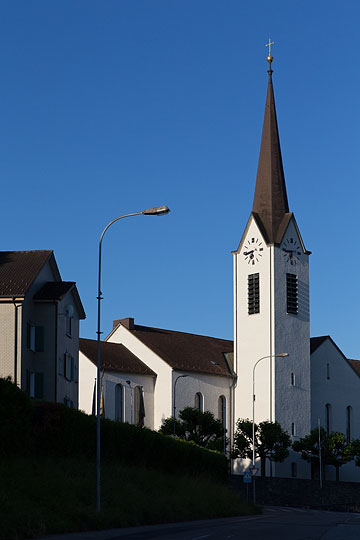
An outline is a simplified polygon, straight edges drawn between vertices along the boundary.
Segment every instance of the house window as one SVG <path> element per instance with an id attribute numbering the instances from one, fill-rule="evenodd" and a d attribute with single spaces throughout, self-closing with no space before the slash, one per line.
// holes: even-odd
<path id="1" fill-rule="evenodd" d="M 295 374 L 293 373 L 291 373 L 291 386 L 295 386 Z"/>
<path id="2" fill-rule="evenodd" d="M 296 435 L 295 423 L 293 422 L 291 425 L 291 435 L 294 436 Z"/>
<path id="3" fill-rule="evenodd" d="M 70 399 L 65 397 L 64 399 L 64 403 L 67 407 L 72 408 L 74 408 L 74 405 L 73 400 Z"/>
<path id="4" fill-rule="evenodd" d="M 44 327 L 40 326 L 36 326 L 31 323 L 27 323 L 27 348 L 35 352 L 44 352 Z"/>
<path id="5" fill-rule="evenodd" d="M 294 274 L 287 273 L 286 276 L 287 298 L 287 313 L 292 314 L 298 314 L 298 277 Z"/>
<path id="6" fill-rule="evenodd" d="M 332 411 L 331 404 L 327 403 L 325 406 L 326 424 L 326 431 L 328 435 L 329 435 L 331 431 L 332 415 Z"/>
<path id="7" fill-rule="evenodd" d="M 65 320 L 66 330 L 66 334 L 68 337 L 72 337 L 73 333 L 73 317 L 66 315 Z"/>
<path id="8" fill-rule="evenodd" d="M 327 378 L 329 381 L 330 377 L 330 365 L 328 362 L 326 365 L 326 370 Z"/>
<path id="9" fill-rule="evenodd" d="M 221 421 L 224 427 L 226 426 L 226 400 L 225 396 L 221 395 L 218 400 L 218 417 Z"/>
<path id="10" fill-rule="evenodd" d="M 204 411 L 204 402 L 203 395 L 199 392 L 195 394 L 195 402 L 194 404 L 195 408 L 202 412 Z"/>
<path id="11" fill-rule="evenodd" d="M 352 408 L 351 406 L 347 406 L 346 411 L 346 438 L 349 443 L 351 440 L 352 432 L 351 428 L 352 422 Z"/>
<path id="12" fill-rule="evenodd" d="M 118 421 L 123 422 L 124 420 L 124 392 L 123 385 L 118 383 L 115 387 L 115 420 Z"/>
<path id="13" fill-rule="evenodd" d="M 291 475 L 293 478 L 297 477 L 297 466 L 296 462 L 292 462 L 291 465 Z"/>
<path id="14" fill-rule="evenodd" d="M 64 358 L 64 375 L 67 380 L 72 381 L 74 380 L 74 371 L 75 364 L 74 357 L 73 357 L 67 353 L 65 353 Z"/>
<path id="15" fill-rule="evenodd" d="M 259 280 L 259 273 L 258 273 L 248 275 L 248 315 L 260 313 L 260 303 Z"/>
<path id="16" fill-rule="evenodd" d="M 31 398 L 39 399 L 43 399 L 44 393 L 43 386 L 44 386 L 43 382 L 44 380 L 43 373 L 26 370 L 26 390 L 30 397 Z"/>

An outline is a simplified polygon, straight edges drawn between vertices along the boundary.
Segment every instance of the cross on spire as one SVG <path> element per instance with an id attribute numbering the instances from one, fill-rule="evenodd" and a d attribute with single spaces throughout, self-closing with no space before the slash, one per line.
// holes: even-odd
<path id="1" fill-rule="evenodd" d="M 271 45 L 275 44 L 273 43 L 269 37 L 269 42 L 264 46 L 269 47 L 268 55 L 267 60 L 269 62 L 270 70 L 271 68 L 271 64 L 273 60 L 273 58 L 271 54 Z"/>

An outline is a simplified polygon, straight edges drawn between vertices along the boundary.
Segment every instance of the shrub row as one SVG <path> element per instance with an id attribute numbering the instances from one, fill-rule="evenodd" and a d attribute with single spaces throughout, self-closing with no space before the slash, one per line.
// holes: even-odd
<path id="1" fill-rule="evenodd" d="M 61 404 L 42 402 L 32 402 L 25 393 L 15 387 L 11 382 L 0 379 L 0 453 L 4 455 L 28 455 L 61 456 L 96 458 L 96 418 L 66 407 Z M 173 439 L 148 429 L 102 419 L 101 424 L 101 459 L 118 460 L 126 464 L 143 466 L 177 474 L 187 474 L 193 476 L 204 475 L 219 480 L 225 479 L 227 475 L 227 460 L 223 455 L 203 449 L 192 443 Z"/>

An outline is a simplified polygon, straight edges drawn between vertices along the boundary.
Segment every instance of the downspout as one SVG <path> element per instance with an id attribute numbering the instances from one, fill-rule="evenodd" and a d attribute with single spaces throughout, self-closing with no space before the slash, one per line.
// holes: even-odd
<path id="1" fill-rule="evenodd" d="M 234 257 L 234 368 L 232 371 L 232 383 L 230 387 L 230 452 L 233 445 L 235 429 L 235 407 L 236 409 L 235 390 L 237 385 L 238 367 L 238 349 L 237 345 L 238 343 L 237 322 L 238 318 L 237 313 L 237 298 L 238 300 L 237 292 L 237 257 L 236 253 L 233 253 Z M 230 469 L 231 475 L 233 472 L 233 461 L 230 457 L 230 462 L 231 464 Z"/>
<path id="2" fill-rule="evenodd" d="M 57 391 L 58 363 L 58 304 L 59 303 L 55 302 L 55 353 L 55 363 L 54 361 L 55 366 L 54 383 L 54 398 L 55 404 L 57 401 Z"/>
<path id="3" fill-rule="evenodd" d="M 273 264 L 272 266 L 273 260 L 273 246 L 270 246 L 270 289 L 269 293 L 270 299 L 270 306 L 269 329 L 270 334 L 269 337 L 270 373 L 269 375 L 270 381 L 270 390 L 269 388 L 270 396 L 270 421 L 273 422 L 273 362 L 274 360 L 272 356 L 274 354 L 273 349 L 273 317 L 274 313 L 273 304 Z"/>
<path id="4" fill-rule="evenodd" d="M 18 308 L 21 307 L 21 304 L 16 304 L 16 299 L 14 296 L 12 299 L 14 306 L 15 310 L 14 317 L 14 383 L 17 387 L 18 385 L 18 376 L 17 378 L 18 363 L 17 358 L 18 360 Z"/>

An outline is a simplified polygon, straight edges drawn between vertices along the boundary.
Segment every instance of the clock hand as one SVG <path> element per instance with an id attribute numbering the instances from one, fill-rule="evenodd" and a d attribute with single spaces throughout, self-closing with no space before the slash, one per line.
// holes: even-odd
<path id="1" fill-rule="evenodd" d="M 244 252 L 243 255 L 245 255 L 245 256 L 253 254 L 254 250 L 249 250 L 251 251 Z"/>

